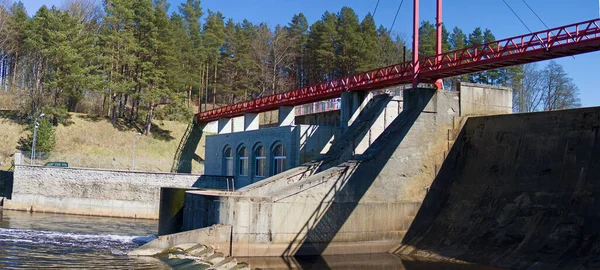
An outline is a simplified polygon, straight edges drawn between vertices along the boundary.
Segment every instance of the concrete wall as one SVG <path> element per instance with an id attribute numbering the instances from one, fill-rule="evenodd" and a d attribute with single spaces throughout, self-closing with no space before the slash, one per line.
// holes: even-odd
<path id="1" fill-rule="evenodd" d="M 296 126 L 291 126 L 277 127 L 227 134 L 223 134 L 211 136 L 207 136 L 205 170 L 206 174 L 213 175 L 225 175 L 223 166 L 225 161 L 223 156 L 223 152 L 226 147 L 231 147 L 234 151 L 233 164 L 236 189 L 266 178 L 264 177 L 257 177 L 254 173 L 255 161 L 253 153 L 257 146 L 261 145 L 266 148 L 267 156 L 267 176 L 273 175 L 272 160 L 272 149 L 278 144 L 283 144 L 286 148 L 287 157 L 286 162 L 287 169 L 293 168 L 306 161 L 313 159 L 326 150 L 331 138 L 337 133 L 339 129 L 335 127 L 329 127 L 300 125 Z M 249 176 L 239 175 L 239 151 L 242 147 L 246 147 L 249 151 Z"/>
<path id="2" fill-rule="evenodd" d="M 470 118 L 465 125 L 433 184 L 399 252 L 403 254 L 427 257 L 431 259 L 449 259 L 510 269 L 600 269 L 600 224 L 600 125 L 600 107 L 571 110 Z"/>
<path id="3" fill-rule="evenodd" d="M 343 163 L 301 180 L 274 190 L 265 188 L 266 193 L 246 197 L 244 192 L 228 193 L 193 191 L 187 192 L 184 214 L 184 228 L 191 229 L 217 224 L 232 224 L 232 251 L 234 256 L 288 256 L 306 254 L 336 254 L 385 252 L 399 243 L 411 222 L 436 172 L 436 164 L 441 164 L 447 147 L 447 135 L 458 115 L 458 100 L 456 92 L 438 92 L 420 89 L 410 100 L 414 104 L 405 106 L 404 110 L 357 161 Z"/>
<path id="4" fill-rule="evenodd" d="M 12 199 L 5 202 L 5 209 L 59 213 L 106 216 L 158 219 L 160 187 L 181 187 L 202 186 L 197 175 L 98 170 L 73 168 L 61 168 L 37 166 L 17 165 L 14 171 L 14 182 L 12 194 Z M 215 184 L 207 182 L 208 187 Z"/>
<path id="5" fill-rule="evenodd" d="M 227 256 L 230 256 L 229 251 L 231 230 L 231 226 L 227 225 L 217 225 L 197 230 L 161 236 L 137 249 L 127 254 L 130 256 L 153 256 L 164 251 L 165 249 L 179 245 L 194 243 L 211 243 L 212 247 L 223 253 Z"/>
<path id="6" fill-rule="evenodd" d="M 235 192 L 203 191 L 186 191 L 183 226 L 186 231 L 218 224 L 232 225 L 231 251 L 233 256 L 279 256 L 372 253 L 386 252 L 399 244 L 403 239 L 453 142 L 462 121 L 458 92 L 438 91 L 427 89 L 405 90 L 402 101 L 387 96 L 373 97 L 358 113 L 347 132 L 335 139 L 329 152 L 320 159 L 245 187 Z M 479 101 L 500 104 L 505 103 L 494 100 L 484 92 L 497 90 L 482 88 L 486 98 Z M 489 113 L 494 114 L 498 112 L 496 106 L 480 106 L 479 109 L 490 108 Z M 369 142 L 364 149 L 356 149 L 364 142 Z M 372 133 L 378 138 L 365 140 Z M 399 115 L 387 114 L 388 109 Z M 471 113 L 474 109 L 465 111 Z"/>
<path id="7" fill-rule="evenodd" d="M 508 114 L 512 113 L 512 89 L 504 87 L 460 82 L 459 84 L 460 100 L 460 108 L 462 116 L 474 116 L 500 114 Z"/>
<path id="8" fill-rule="evenodd" d="M 318 113 L 296 116 L 295 122 L 296 124 L 309 125 L 332 126 L 336 126 L 336 127 L 340 125 L 340 110 L 333 110 L 335 111 L 330 111 Z"/>

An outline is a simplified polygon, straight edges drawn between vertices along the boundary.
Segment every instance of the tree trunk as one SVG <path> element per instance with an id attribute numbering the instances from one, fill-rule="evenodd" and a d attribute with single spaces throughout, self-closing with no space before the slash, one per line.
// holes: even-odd
<path id="1" fill-rule="evenodd" d="M 117 108 L 118 110 L 117 103 L 117 96 L 116 94 L 112 94 L 112 105 L 111 118 L 112 122 L 115 122 L 117 118 Z"/>
<path id="2" fill-rule="evenodd" d="M 6 84 L 6 56 L 7 55 L 3 54 L 2 59 L 2 73 L 0 74 L 2 78 L 1 80 L 2 90 L 5 90 L 3 91 L 7 92 Z"/>
<path id="3" fill-rule="evenodd" d="M 120 117 L 124 118 L 126 113 L 126 107 L 128 102 L 129 96 L 128 94 L 125 94 L 123 103 L 122 104 L 121 113 Z"/>
<path id="4" fill-rule="evenodd" d="M 155 104 L 153 101 L 150 105 L 149 110 L 147 114 L 146 121 L 144 128 L 144 135 L 148 135 L 150 132 L 151 127 L 152 123 L 155 106 Z"/>
<path id="5" fill-rule="evenodd" d="M 202 112 L 202 100 L 204 85 L 204 68 L 202 65 L 201 72 L 200 83 L 198 93 L 198 113 Z"/>
<path id="6" fill-rule="evenodd" d="M 132 105 L 130 113 L 129 120 L 130 123 L 134 123 L 134 114 L 136 107 L 136 99 L 134 98 L 132 98 L 132 102 L 131 100 Z"/>
<path id="7" fill-rule="evenodd" d="M 13 77 L 11 82 L 10 83 L 11 87 L 15 87 L 16 85 L 17 76 L 18 64 L 18 51 L 15 56 L 15 58 L 12 77 Z"/>
<path id="8" fill-rule="evenodd" d="M 188 109 L 191 105 L 192 101 L 192 84 L 189 85 L 187 96 L 188 95 L 187 103 Z"/>
<path id="9" fill-rule="evenodd" d="M 215 74 L 214 72 L 215 77 L 213 87 L 213 109 L 215 109 L 216 103 L 216 91 L 217 75 L 217 62 L 215 62 Z"/>
<path id="10" fill-rule="evenodd" d="M 209 64 L 207 61 L 206 68 L 206 79 L 205 92 L 204 107 L 204 111 L 207 111 L 208 98 L 209 88 Z"/>
<path id="11" fill-rule="evenodd" d="M 102 109 L 102 113 L 103 115 L 106 111 L 106 104 L 107 96 L 104 92 L 103 94 Z"/>

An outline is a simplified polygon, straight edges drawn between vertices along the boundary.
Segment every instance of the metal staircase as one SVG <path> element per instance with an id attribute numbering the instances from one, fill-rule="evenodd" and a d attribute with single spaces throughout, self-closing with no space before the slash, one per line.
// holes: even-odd
<path id="1" fill-rule="evenodd" d="M 183 152 L 183 149 L 195 125 L 196 124 L 192 121 L 187 127 L 185 132 L 181 139 L 177 149 L 174 157 L 173 162 L 171 169 L 171 173 L 178 173 L 181 162 L 181 156 Z"/>

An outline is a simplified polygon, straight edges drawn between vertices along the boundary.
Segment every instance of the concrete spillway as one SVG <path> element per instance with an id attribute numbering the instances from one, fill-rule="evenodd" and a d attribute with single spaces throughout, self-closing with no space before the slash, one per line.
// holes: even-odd
<path id="1" fill-rule="evenodd" d="M 470 118 L 466 123 L 432 185 L 420 209 L 402 243 L 395 251 L 402 254 L 433 258 L 444 258 L 499 267 L 518 269 L 600 269 L 600 108 L 582 109 L 539 113 Z"/>
<path id="2" fill-rule="evenodd" d="M 181 223 L 183 232 L 162 236 L 141 248 L 136 254 L 146 254 L 178 244 L 191 242 L 211 245 L 228 255 L 244 257 L 358 254 L 387 252 L 400 244 L 418 211 L 458 131 L 463 117 L 477 114 L 510 112 L 510 90 L 472 85 L 462 89 L 460 93 L 427 89 L 404 90 L 401 110 L 400 104 L 389 97 L 375 97 L 356 118 L 346 133 L 335 140 L 329 152 L 320 159 L 234 191 L 192 190 L 186 192 Z"/>

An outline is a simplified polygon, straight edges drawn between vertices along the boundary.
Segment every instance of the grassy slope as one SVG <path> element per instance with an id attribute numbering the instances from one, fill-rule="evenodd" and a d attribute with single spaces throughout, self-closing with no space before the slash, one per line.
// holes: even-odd
<path id="1" fill-rule="evenodd" d="M 138 130 L 121 122 L 114 124 L 104 118 L 90 117 L 83 114 L 71 114 L 70 124 L 66 126 L 60 125 L 55 128 L 57 143 L 53 155 L 50 159 L 54 161 L 68 161 L 71 166 L 84 167 L 95 167 L 121 169 L 130 169 L 132 161 L 132 145 L 135 138 L 135 152 L 136 170 L 155 171 L 170 171 L 174 154 L 187 127 L 185 123 L 166 121 L 156 121 L 156 127 L 153 131 L 151 136 L 135 136 Z M 10 165 L 12 159 L 11 155 L 15 152 L 18 139 L 26 134 L 23 126 L 8 118 L 0 118 L 0 153 L 1 169 L 7 169 Z M 193 172 L 198 173 L 204 170 L 198 162 L 193 161 Z M 203 153 L 204 140 L 201 140 L 197 150 L 197 154 Z"/>

